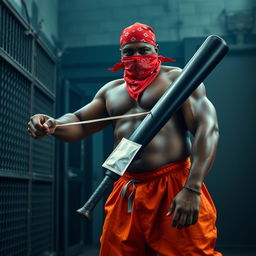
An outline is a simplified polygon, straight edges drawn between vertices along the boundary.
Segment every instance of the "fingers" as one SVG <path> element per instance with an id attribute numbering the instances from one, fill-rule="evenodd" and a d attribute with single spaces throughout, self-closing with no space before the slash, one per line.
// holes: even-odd
<path id="1" fill-rule="evenodd" d="M 181 190 L 175 197 L 173 200 L 169 210 L 167 214 L 167 216 L 169 216 L 174 212 L 172 220 L 172 226 L 176 228 L 181 229 L 185 227 L 188 227 L 197 223 L 200 206 L 200 198 L 198 195 L 185 190 Z"/>
<path id="2" fill-rule="evenodd" d="M 188 214 L 180 209 L 177 209 L 177 212 L 176 210 L 173 217 L 172 226 L 178 228 L 178 229 L 182 229 L 183 227 L 187 226 L 187 220 L 190 218 Z"/>
<path id="3" fill-rule="evenodd" d="M 200 211 L 196 210 L 193 215 L 192 224 L 190 225 L 193 225 L 197 223 L 198 219 L 199 212 Z"/>
<path id="4" fill-rule="evenodd" d="M 36 137 L 40 134 L 37 134 L 37 130 L 36 129 L 32 124 L 30 121 L 28 124 L 28 131 L 30 135 L 34 138 L 38 138 Z"/>
<path id="5" fill-rule="evenodd" d="M 187 227 L 191 225 L 192 225 L 193 221 L 193 215 L 194 217 L 193 213 L 190 212 L 187 216 L 187 219 L 185 225 Z"/>
<path id="6" fill-rule="evenodd" d="M 53 119 L 49 119 L 42 125 L 46 128 L 47 134 L 50 134 L 54 133 L 56 126 L 56 121 Z"/>
<path id="7" fill-rule="evenodd" d="M 33 125 L 35 129 L 39 131 L 44 132 L 46 131 L 46 129 L 43 125 L 46 120 L 45 116 L 41 115 L 35 115 L 31 117 L 30 120 L 31 124 Z"/>
<path id="8" fill-rule="evenodd" d="M 176 205 L 175 200 L 173 200 L 170 207 L 168 212 L 167 212 L 166 216 L 169 216 L 174 212 L 175 208 Z"/>
<path id="9" fill-rule="evenodd" d="M 34 138 L 36 130 L 32 124 L 31 123 L 30 121 L 28 124 L 28 131 L 30 134 L 30 136 L 31 134 Z"/>
<path id="10" fill-rule="evenodd" d="M 179 223 L 177 227 L 179 229 L 181 229 L 186 225 L 187 215 L 188 214 L 185 213 L 181 214 L 179 219 Z"/>
<path id="11" fill-rule="evenodd" d="M 173 218 L 172 221 L 172 226 L 175 227 L 176 227 L 179 221 L 180 217 L 180 210 L 176 208 L 174 212 Z"/>
<path id="12" fill-rule="evenodd" d="M 174 227 L 177 227 L 178 229 L 182 229 L 183 227 L 191 225 L 191 224 L 193 220 L 193 214 L 182 209 L 178 207 L 175 209 L 176 204 L 175 200 L 173 200 L 169 210 L 167 214 L 167 216 L 169 216 L 174 212 L 172 223 L 173 228 Z"/>
<path id="13" fill-rule="evenodd" d="M 185 228 L 183 227 L 188 227 L 197 223 L 198 219 L 199 210 L 197 210 L 197 207 L 193 208 L 186 205 L 184 205 L 177 203 L 175 199 L 174 199 L 167 214 L 167 216 L 169 216 L 173 213 L 172 223 L 172 227 L 174 227 L 180 229 Z"/>
<path id="14" fill-rule="evenodd" d="M 177 208 L 174 213 L 172 222 L 172 226 L 177 228 L 180 229 L 184 228 L 185 227 L 189 227 L 190 225 L 194 225 L 197 221 L 198 217 L 198 213 L 197 213 L 190 211 L 183 210 L 179 208 Z"/>
<path id="15" fill-rule="evenodd" d="M 169 216 L 174 212 L 172 223 L 172 226 L 175 227 L 177 226 L 178 227 L 180 226 L 181 220 L 184 221 L 186 221 L 182 219 L 184 218 L 183 215 L 181 215 L 180 209 L 176 207 L 176 205 L 175 198 L 172 202 L 168 212 L 166 215 L 167 216 Z"/>
<path id="16" fill-rule="evenodd" d="M 28 123 L 28 132 L 33 138 L 38 139 L 44 137 L 45 135 L 53 133 L 55 128 L 54 121 L 48 122 L 48 126 L 46 123 L 50 118 L 50 117 L 40 114 L 38 114 L 31 117 L 30 116 L 30 120 Z M 54 127 L 54 129 L 51 130 L 49 127 Z"/>

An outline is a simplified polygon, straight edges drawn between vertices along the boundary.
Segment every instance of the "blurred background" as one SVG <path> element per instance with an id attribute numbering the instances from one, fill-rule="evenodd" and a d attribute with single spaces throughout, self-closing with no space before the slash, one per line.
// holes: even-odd
<path id="1" fill-rule="evenodd" d="M 216 160 L 213 169 L 205 181 L 218 210 L 218 236 L 217 247 L 225 256 L 242 255 L 256 255 L 256 227 L 255 174 L 254 159 L 255 155 L 256 95 L 255 77 L 256 69 L 256 2 L 252 0 L 111 0 L 89 1 L 84 0 L 0 0 L 0 256 L 55 256 L 98 255 L 99 239 L 104 218 L 103 199 L 94 210 L 91 222 L 82 219 L 74 213 L 81 206 L 94 190 L 102 179 L 104 175 L 101 165 L 112 150 L 113 140 L 111 127 L 78 143 L 64 143 L 50 136 L 41 140 L 32 140 L 27 133 L 27 123 L 31 114 L 44 113 L 57 118 L 67 112 L 72 112 L 89 102 L 102 85 L 111 80 L 122 76 L 122 72 L 114 73 L 106 70 L 120 60 L 119 49 L 119 38 L 121 30 L 135 22 L 146 23 L 154 28 L 160 48 L 160 54 L 177 60 L 176 65 L 182 68 L 209 34 L 215 34 L 224 38 L 230 46 L 230 52 L 205 81 L 208 96 L 217 109 L 221 137 Z"/>

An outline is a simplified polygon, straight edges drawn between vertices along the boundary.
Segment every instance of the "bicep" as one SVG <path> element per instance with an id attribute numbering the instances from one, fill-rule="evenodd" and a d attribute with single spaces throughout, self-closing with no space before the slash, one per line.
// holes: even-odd
<path id="1" fill-rule="evenodd" d="M 101 118 L 106 117 L 108 116 L 107 109 L 106 111 L 105 101 L 101 99 L 97 98 L 95 98 L 88 104 L 73 113 L 79 118 L 80 121 L 84 121 L 88 120 Z"/>
<path id="2" fill-rule="evenodd" d="M 79 121 L 84 121 L 103 118 L 109 116 L 106 107 L 105 101 L 103 98 L 99 97 L 95 97 L 91 102 L 73 113 L 78 117 Z M 87 136 L 92 134 L 104 128 L 112 122 L 109 121 L 103 121 L 99 122 L 96 122 L 88 124 L 83 124 L 82 126 L 84 129 L 86 137 Z"/>
<path id="3" fill-rule="evenodd" d="M 207 133 L 209 130 L 214 129 L 218 129 L 218 125 L 216 111 L 213 105 L 207 97 L 205 92 L 205 88 L 203 84 L 202 83 L 186 101 L 182 106 L 182 110 L 185 122 L 190 132 L 194 135 L 198 129 L 199 128 L 203 129 Z"/>

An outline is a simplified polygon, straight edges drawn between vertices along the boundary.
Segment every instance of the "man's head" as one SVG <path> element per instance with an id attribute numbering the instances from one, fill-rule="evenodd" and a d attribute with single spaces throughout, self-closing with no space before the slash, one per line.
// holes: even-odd
<path id="1" fill-rule="evenodd" d="M 136 23 L 128 27 L 123 30 L 120 39 L 121 63 L 116 63 L 113 68 L 108 70 L 110 70 L 115 72 L 124 67 L 124 79 L 126 83 L 126 87 L 130 95 L 134 100 L 138 100 L 139 96 L 144 90 L 147 86 L 151 84 L 158 75 L 161 69 L 161 63 L 168 61 L 175 61 L 172 59 L 161 56 L 158 56 L 159 47 L 156 43 L 154 32 L 152 28 L 147 25 L 139 23 Z"/>
<path id="2" fill-rule="evenodd" d="M 157 44 L 156 43 L 155 35 L 153 29 L 149 26 L 145 24 L 139 23 L 138 22 L 124 29 L 120 37 L 120 46 L 121 56 L 123 57 L 127 56 L 144 55 L 149 54 L 158 53 L 159 48 Z"/>

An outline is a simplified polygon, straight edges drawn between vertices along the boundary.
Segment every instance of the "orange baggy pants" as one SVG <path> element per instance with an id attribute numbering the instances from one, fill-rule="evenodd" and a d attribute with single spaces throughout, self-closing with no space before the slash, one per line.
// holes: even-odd
<path id="1" fill-rule="evenodd" d="M 172 163 L 163 166 L 151 172 L 141 173 L 126 173 L 114 184 L 114 188 L 107 201 L 105 206 L 106 216 L 101 239 L 101 245 L 100 256 L 154 256 L 158 255 L 165 256 L 221 256 L 222 254 L 214 250 L 217 236 L 217 230 L 215 225 L 216 219 L 216 209 L 209 193 L 204 185 L 202 186 L 199 216 L 196 224 L 179 230 L 171 226 L 172 220 L 172 216 L 165 216 L 173 199 L 182 188 L 186 181 L 190 167 L 190 161 L 188 157 L 186 160 Z M 128 213 L 128 206 L 132 201 L 132 211 Z M 135 183 L 130 181 L 135 179 Z"/>

